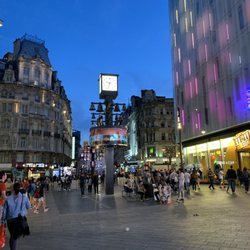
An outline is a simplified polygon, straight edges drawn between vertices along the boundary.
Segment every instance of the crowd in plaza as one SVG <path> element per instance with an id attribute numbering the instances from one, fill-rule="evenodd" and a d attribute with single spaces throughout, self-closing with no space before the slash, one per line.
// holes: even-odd
<path id="1" fill-rule="evenodd" d="M 100 175 L 96 172 L 91 173 L 82 173 L 78 176 L 67 175 L 63 176 L 43 177 L 36 179 L 32 179 L 24 178 L 23 180 L 13 181 L 4 173 L 0 173 L 0 213 L 1 219 L 0 244 L 1 246 L 1 231 L 6 223 L 10 234 L 10 242 L 9 240 L 10 249 L 16 250 L 17 239 L 22 235 L 28 235 L 29 231 L 24 232 L 17 229 L 17 218 L 21 217 L 26 218 L 27 213 L 27 209 L 32 208 L 35 214 L 42 212 L 46 213 L 49 209 L 46 204 L 46 194 L 50 188 L 62 192 L 71 190 L 73 180 L 76 186 L 74 188 L 79 189 L 82 197 L 88 194 L 99 194 L 99 186 L 104 186 L 105 176 L 104 172 Z M 184 199 L 192 192 L 198 192 L 201 187 L 201 182 L 204 182 L 203 172 L 198 168 L 189 169 L 181 168 L 177 170 L 173 168 L 169 170 L 159 170 L 151 171 L 148 169 L 143 170 L 139 169 L 133 173 L 117 173 L 114 177 L 114 182 L 123 187 L 123 192 L 128 197 L 136 196 L 139 200 L 143 202 L 151 199 L 160 204 L 171 204 L 174 198 L 178 202 L 184 202 Z M 232 166 L 224 173 L 223 168 L 216 172 L 209 168 L 206 179 L 209 184 L 208 188 L 212 191 L 216 189 L 215 184 L 218 187 L 234 194 L 236 190 L 236 186 L 244 187 L 246 194 L 249 190 L 249 183 L 250 175 L 247 168 L 238 168 L 236 172 Z"/>
<path id="2" fill-rule="evenodd" d="M 184 201 L 185 197 L 184 194 L 189 195 L 191 190 L 195 192 L 199 191 L 201 186 L 201 181 L 204 182 L 203 172 L 198 168 L 188 169 L 180 168 L 177 170 L 173 168 L 169 170 L 162 170 L 150 172 L 149 170 L 126 174 L 125 177 L 119 175 L 119 178 L 125 178 L 123 186 L 124 186 L 124 192 L 130 196 L 133 194 L 139 195 L 141 201 L 152 198 L 161 204 L 166 204 L 171 203 L 172 194 L 177 195 L 177 202 Z M 215 184 L 218 184 L 220 189 L 225 189 L 227 184 L 227 192 L 231 190 L 234 195 L 237 183 L 244 188 L 246 193 L 249 191 L 249 183 L 250 175 L 246 167 L 244 167 L 243 172 L 239 167 L 236 172 L 232 166 L 224 173 L 222 168 L 216 172 L 209 168 L 207 175 L 207 180 L 209 184 L 208 188 L 211 190 L 215 190 Z"/>

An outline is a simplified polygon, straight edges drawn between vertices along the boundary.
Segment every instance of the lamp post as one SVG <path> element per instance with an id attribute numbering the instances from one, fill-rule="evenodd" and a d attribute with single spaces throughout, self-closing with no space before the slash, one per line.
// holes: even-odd
<path id="1" fill-rule="evenodd" d="M 3 25 L 3 22 L 0 18 L 0 27 L 4 26 Z"/>
<path id="2" fill-rule="evenodd" d="M 183 165 L 182 149 L 182 133 L 181 135 L 182 130 L 182 126 L 180 116 L 180 110 L 178 106 L 177 111 L 177 128 L 179 132 L 179 144 L 180 160 L 180 166 L 182 169 Z"/>
<path id="3" fill-rule="evenodd" d="M 124 142 L 123 138 L 126 136 L 126 130 L 121 126 L 122 120 L 122 114 L 126 109 L 126 105 L 123 103 L 114 103 L 113 100 L 117 97 L 118 93 L 118 75 L 112 74 L 100 74 L 99 81 L 99 89 L 100 99 L 105 100 L 102 102 L 91 102 L 90 110 L 92 115 L 91 119 L 92 127 L 90 130 L 90 138 L 92 146 L 100 146 L 105 148 L 105 163 L 106 167 L 105 182 L 105 193 L 109 195 L 114 193 L 114 146 L 121 146 Z"/>

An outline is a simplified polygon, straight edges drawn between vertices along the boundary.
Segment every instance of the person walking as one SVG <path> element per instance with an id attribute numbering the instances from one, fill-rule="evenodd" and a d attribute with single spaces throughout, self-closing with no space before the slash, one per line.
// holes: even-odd
<path id="1" fill-rule="evenodd" d="M 0 172 L 0 219 L 2 219 L 3 214 L 3 210 L 6 198 L 6 185 L 5 183 L 7 176 L 4 172 Z"/>
<path id="2" fill-rule="evenodd" d="M 249 180 L 250 176 L 248 171 L 246 167 L 243 168 L 242 178 L 243 184 L 244 182 L 245 193 L 248 193 L 249 189 Z"/>
<path id="3" fill-rule="evenodd" d="M 209 184 L 209 189 L 213 188 L 212 189 L 214 190 L 215 189 L 214 186 L 214 174 L 212 170 L 211 169 L 210 167 L 208 173 L 209 182 L 210 186 Z"/>
<path id="4" fill-rule="evenodd" d="M 185 185 L 186 193 L 189 194 L 190 192 L 190 180 L 191 176 L 190 173 L 188 173 L 187 169 L 185 169 L 184 178 L 184 187 Z"/>
<path id="5" fill-rule="evenodd" d="M 16 220 L 13 219 L 16 219 L 19 215 L 19 213 L 22 217 L 27 215 L 27 209 L 31 208 L 31 205 L 27 196 L 23 194 L 20 193 L 20 184 L 16 182 L 13 186 L 14 192 L 15 193 L 7 197 L 4 208 L 4 218 L 5 222 L 7 219 L 7 225 L 10 235 L 9 243 L 10 249 L 11 250 L 16 250 L 17 248 L 17 238 L 21 236 L 17 235 L 16 228 Z"/>
<path id="6" fill-rule="evenodd" d="M 197 178 L 197 174 L 194 168 L 191 174 L 191 177 L 190 182 L 192 186 L 192 190 L 196 192 Z"/>
<path id="7" fill-rule="evenodd" d="M 38 214 L 39 213 L 39 209 L 41 205 L 42 205 L 44 213 L 45 213 L 50 209 L 46 207 L 46 199 L 45 186 L 44 181 L 40 180 L 39 179 L 36 186 L 36 190 L 34 196 L 37 200 L 37 202 L 34 206 L 34 213 Z"/>
<path id="8" fill-rule="evenodd" d="M 178 180 L 178 196 L 177 201 L 183 201 L 184 203 L 184 179 L 185 181 L 183 170 L 182 168 L 179 169 Z"/>
<path id="9" fill-rule="evenodd" d="M 99 181 L 98 174 L 95 172 L 94 171 L 93 178 L 94 192 L 96 194 L 100 193 L 99 192 L 98 187 Z"/>
<path id="10" fill-rule="evenodd" d="M 220 185 L 221 190 L 223 188 L 224 190 L 224 173 L 222 169 L 220 169 L 220 171 L 218 173 L 218 177 Z"/>
<path id="11" fill-rule="evenodd" d="M 235 170 L 234 170 L 232 165 L 231 164 L 230 169 L 228 169 L 226 174 L 228 182 L 227 192 L 229 191 L 229 187 L 230 189 L 231 187 L 232 193 L 235 193 L 236 183 L 237 175 Z"/>
<path id="12" fill-rule="evenodd" d="M 84 173 L 82 173 L 80 177 L 80 181 L 79 179 L 80 183 L 80 186 L 81 196 L 84 196 L 85 187 L 86 183 L 86 178 Z"/>

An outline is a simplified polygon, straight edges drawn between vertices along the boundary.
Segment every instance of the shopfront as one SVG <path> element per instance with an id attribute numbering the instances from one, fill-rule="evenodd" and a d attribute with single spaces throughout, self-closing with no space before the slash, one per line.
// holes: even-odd
<path id="1" fill-rule="evenodd" d="M 250 130 L 246 130 L 235 135 L 227 138 L 212 140 L 208 141 L 204 143 L 198 144 L 192 146 L 184 147 L 185 165 L 194 164 L 200 166 L 205 178 L 207 177 L 207 173 L 209 168 L 211 167 L 213 171 L 217 171 L 222 168 L 226 172 L 228 168 L 232 165 L 236 169 L 239 167 L 243 168 L 244 167 L 250 168 Z"/>

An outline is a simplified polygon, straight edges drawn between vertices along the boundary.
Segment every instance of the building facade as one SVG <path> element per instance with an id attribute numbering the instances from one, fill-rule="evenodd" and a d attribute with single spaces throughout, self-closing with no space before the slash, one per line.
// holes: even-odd
<path id="1" fill-rule="evenodd" d="M 0 133 L 0 164 L 1 168 L 38 168 L 48 167 L 56 165 L 71 165 L 71 144 L 72 134 L 71 121 L 72 123 L 70 102 L 60 81 L 57 77 L 57 72 L 52 70 L 52 66 L 48 56 L 48 51 L 42 40 L 26 35 L 14 42 L 14 51 L 5 55 L 0 61 L 0 124 L 1 128 Z"/>
<path id="2" fill-rule="evenodd" d="M 173 68 L 175 108 L 180 110 L 180 118 L 182 125 L 182 141 L 184 150 L 185 164 L 198 164 L 206 172 L 209 167 L 217 169 L 222 167 L 226 170 L 231 164 L 236 168 L 250 165 L 250 143 L 249 139 L 250 117 L 250 47 L 249 43 L 250 35 L 249 27 L 250 21 L 250 1 L 236 0 L 221 1 L 217 0 L 175 0 L 169 2 L 172 42 L 172 60 Z"/>
<path id="3" fill-rule="evenodd" d="M 175 163 L 176 158 L 175 141 L 174 104 L 172 98 L 167 98 L 156 95 L 154 90 L 141 90 L 141 97 L 135 96 L 131 96 L 131 105 L 130 114 L 128 120 L 128 141 L 129 147 L 126 158 L 133 161 L 137 160 L 141 160 L 148 164 L 154 168 L 166 168 Z"/>

